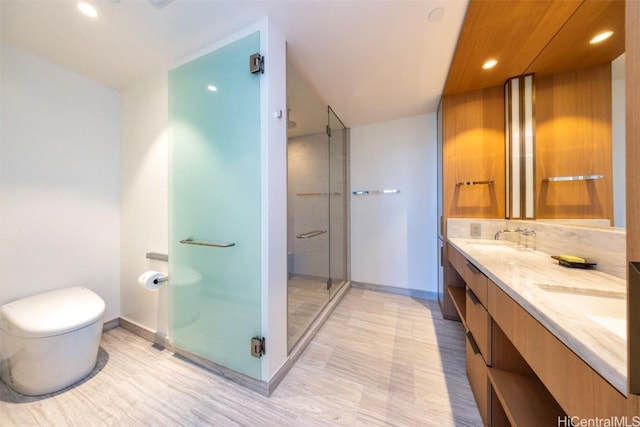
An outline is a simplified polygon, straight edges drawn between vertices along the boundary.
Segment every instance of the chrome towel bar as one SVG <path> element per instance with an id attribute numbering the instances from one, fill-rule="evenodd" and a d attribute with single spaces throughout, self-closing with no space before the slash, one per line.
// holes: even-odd
<path id="1" fill-rule="evenodd" d="M 211 247 L 215 247 L 224 248 L 235 246 L 235 243 L 210 242 L 204 241 L 199 241 L 193 240 L 189 238 L 190 239 L 181 240 L 180 243 L 184 244 L 195 245 Z"/>
<path id="2" fill-rule="evenodd" d="M 310 238 L 315 237 L 322 234 L 326 233 L 326 230 L 316 230 L 312 231 L 296 235 L 297 238 L 302 239 Z"/>
<path id="3" fill-rule="evenodd" d="M 456 186 L 465 186 L 484 185 L 494 185 L 496 181 L 492 180 L 487 180 L 485 181 L 465 181 L 456 183 Z"/>
<path id="4" fill-rule="evenodd" d="M 384 189 L 382 190 L 357 190 L 352 192 L 353 195 L 362 195 L 381 194 L 395 194 L 400 193 L 400 189 Z"/>
<path id="5" fill-rule="evenodd" d="M 296 195 L 301 197 L 320 196 L 329 196 L 327 195 L 338 196 L 342 194 L 339 192 L 334 192 L 330 193 L 324 192 L 317 192 L 313 193 L 297 193 Z"/>
<path id="6" fill-rule="evenodd" d="M 555 182 L 578 181 L 586 181 L 603 179 L 603 175 L 595 174 L 590 175 L 586 175 L 568 176 L 561 176 L 551 177 L 543 179 L 544 182 Z"/>

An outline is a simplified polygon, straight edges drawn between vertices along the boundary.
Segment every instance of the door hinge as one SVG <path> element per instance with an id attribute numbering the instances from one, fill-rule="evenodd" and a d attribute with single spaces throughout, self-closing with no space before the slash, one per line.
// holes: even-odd
<path id="1" fill-rule="evenodd" d="M 266 341 L 264 337 L 255 337 L 251 338 L 251 355 L 254 357 L 258 358 L 262 357 L 262 355 L 266 354 Z"/>
<path id="2" fill-rule="evenodd" d="M 330 138 L 332 135 L 331 129 L 329 125 L 326 125 L 326 133 Z"/>
<path id="3" fill-rule="evenodd" d="M 330 290 L 332 286 L 332 280 L 330 277 L 328 280 L 327 278 L 326 286 L 326 290 Z"/>
<path id="4" fill-rule="evenodd" d="M 255 53 L 255 54 L 250 55 L 250 65 L 249 69 L 251 73 L 264 73 L 264 56 L 260 55 L 259 53 Z"/>

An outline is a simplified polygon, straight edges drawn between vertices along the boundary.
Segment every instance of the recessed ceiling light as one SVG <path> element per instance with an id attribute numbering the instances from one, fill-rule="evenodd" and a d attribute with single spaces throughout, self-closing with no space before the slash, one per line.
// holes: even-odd
<path id="1" fill-rule="evenodd" d="M 595 36 L 591 39 L 589 43 L 591 44 L 595 44 L 603 41 L 607 39 L 612 36 L 613 32 L 614 31 L 607 31 L 600 33 Z"/>
<path id="2" fill-rule="evenodd" d="M 489 59 L 491 60 L 487 60 L 482 66 L 483 69 L 487 70 L 493 68 L 496 64 L 497 66 L 498 61 L 494 59 Z"/>
<path id="3" fill-rule="evenodd" d="M 150 3 L 158 9 L 160 9 L 164 7 L 173 1 L 175 0 L 148 0 Z"/>
<path id="4" fill-rule="evenodd" d="M 208 85 L 207 88 L 208 90 L 212 92 L 216 92 L 218 90 L 216 86 L 212 85 Z"/>
<path id="5" fill-rule="evenodd" d="M 85 2 L 78 2 L 77 5 L 78 9 L 84 14 L 90 17 L 95 18 L 99 15 L 96 9 L 91 5 Z"/>

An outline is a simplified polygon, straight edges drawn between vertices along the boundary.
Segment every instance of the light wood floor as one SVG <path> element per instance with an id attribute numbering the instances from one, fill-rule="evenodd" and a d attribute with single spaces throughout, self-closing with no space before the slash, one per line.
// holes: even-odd
<path id="1" fill-rule="evenodd" d="M 103 334 L 98 365 L 90 377 L 72 388 L 45 397 L 27 397 L 15 393 L 0 382 L 0 426 L 81 426 L 106 425 L 129 426 L 333 426 L 337 425 L 358 426 L 481 426 L 481 421 L 466 378 L 464 364 L 464 336 L 461 324 L 442 319 L 436 302 L 358 289 L 351 289 L 275 392 L 268 398 L 229 382 L 161 349 L 120 328 Z"/>

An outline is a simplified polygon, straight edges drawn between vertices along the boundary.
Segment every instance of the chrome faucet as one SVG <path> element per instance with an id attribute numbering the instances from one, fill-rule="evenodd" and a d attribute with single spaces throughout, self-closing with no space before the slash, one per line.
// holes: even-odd
<path id="1" fill-rule="evenodd" d="M 524 229 L 518 228 L 514 230 L 512 229 L 507 229 L 498 231 L 494 236 L 494 240 L 499 240 L 501 235 L 504 233 L 517 233 L 524 236 L 531 236 L 535 238 L 536 234 L 535 230 L 531 229 Z"/>
<path id="2" fill-rule="evenodd" d="M 501 230 L 497 232 L 496 233 L 494 236 L 494 240 L 499 240 L 501 235 L 504 233 L 507 233 L 518 232 L 518 230 L 514 230 L 504 229 L 506 230 Z"/>

